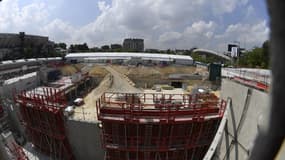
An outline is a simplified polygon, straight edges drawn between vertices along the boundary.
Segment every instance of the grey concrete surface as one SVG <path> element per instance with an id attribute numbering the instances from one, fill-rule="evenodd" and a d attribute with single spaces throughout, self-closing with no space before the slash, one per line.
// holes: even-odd
<path id="1" fill-rule="evenodd" d="M 9 159 L 9 157 L 5 146 L 4 141 L 1 135 L 0 136 L 0 159 L 2 160 Z"/>
<path id="2" fill-rule="evenodd" d="M 39 78 L 38 74 L 34 72 L 35 73 L 31 73 L 18 77 L 17 77 L 7 80 L 3 86 L 0 86 L 0 98 L 5 111 L 7 112 L 10 129 L 12 132 L 18 134 L 17 136 L 21 137 L 21 136 L 25 137 L 24 128 L 21 124 L 21 119 L 19 109 L 19 107 L 15 105 L 14 98 L 14 94 L 21 91 L 26 90 L 28 90 L 36 87 L 39 83 Z"/>
<path id="3" fill-rule="evenodd" d="M 42 153 L 35 149 L 35 148 L 32 143 L 29 142 L 27 143 L 23 146 L 23 150 L 25 153 L 25 154 L 29 159 L 30 160 L 51 160 L 51 158 L 49 156 Z"/>
<path id="4" fill-rule="evenodd" d="M 0 95 L 1 97 L 5 97 L 12 98 L 13 96 L 13 92 L 14 94 L 16 90 L 18 92 L 23 90 L 27 90 L 37 87 L 39 83 L 39 78 L 38 74 L 34 73 L 31 73 L 18 77 L 13 78 L 5 81 L 6 82 L 2 85 L 4 86 L 0 86 Z"/>
<path id="5" fill-rule="evenodd" d="M 75 108 L 75 113 L 69 117 L 70 119 L 77 120 L 85 121 L 96 122 L 97 120 L 96 101 L 97 99 L 101 97 L 101 96 L 105 91 L 109 89 L 112 83 L 111 76 L 110 74 L 109 74 L 104 77 L 104 78 L 96 88 L 91 91 L 88 95 L 84 97 L 84 102 L 85 102 L 82 106 L 78 107 Z"/>
<path id="6" fill-rule="evenodd" d="M 217 149 L 215 155 L 213 159 L 220 160 L 243 160 L 248 158 L 253 146 L 255 142 L 256 137 L 258 133 L 264 131 L 267 126 L 269 115 L 269 97 L 268 93 L 263 92 L 243 85 L 227 79 L 223 79 L 222 83 L 221 96 L 224 100 L 225 99 L 231 98 L 232 102 L 228 109 L 227 121 L 220 144 Z"/>
<path id="7" fill-rule="evenodd" d="M 68 138 L 74 155 L 77 160 L 103 160 L 104 158 L 104 151 L 101 146 L 100 135 L 100 130 L 98 126 L 98 123 L 92 123 L 84 121 L 67 120 L 66 125 Z"/>
<path id="8" fill-rule="evenodd" d="M 232 102 L 232 106 L 235 106 L 228 109 L 229 113 L 229 115 L 233 115 L 232 116 L 228 118 L 228 123 L 233 125 L 229 125 L 228 128 L 229 132 L 233 134 L 235 129 L 235 127 L 236 129 L 239 121 L 240 121 L 242 114 L 243 109 L 247 96 L 248 88 L 246 87 L 241 87 L 241 85 L 237 83 L 233 83 L 232 81 L 224 80 L 222 82 L 221 94 L 221 98 L 226 100 L 229 96 L 231 98 Z"/>

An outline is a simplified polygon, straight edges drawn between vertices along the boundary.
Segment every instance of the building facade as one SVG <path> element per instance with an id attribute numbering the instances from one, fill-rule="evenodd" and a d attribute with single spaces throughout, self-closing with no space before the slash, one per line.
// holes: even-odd
<path id="1" fill-rule="evenodd" d="M 18 34 L 4 33 L 0 33 L 0 60 L 15 59 L 22 58 L 26 58 L 37 57 L 37 55 L 48 55 L 48 53 L 53 52 L 54 44 L 52 41 L 49 41 L 48 37 L 32 35 L 26 35 L 25 32 L 21 32 Z"/>
<path id="2" fill-rule="evenodd" d="M 134 39 L 128 38 L 130 39 L 124 39 L 123 46 L 124 49 L 130 51 L 136 51 L 141 52 L 139 51 L 144 51 L 144 40 L 142 39 Z"/>

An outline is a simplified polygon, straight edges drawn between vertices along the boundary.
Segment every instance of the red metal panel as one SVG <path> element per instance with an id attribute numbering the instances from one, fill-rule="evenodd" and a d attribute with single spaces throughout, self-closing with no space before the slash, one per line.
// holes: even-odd
<path id="1" fill-rule="evenodd" d="M 251 80 L 244 78 L 235 76 L 234 79 L 236 81 L 240 83 L 244 84 L 248 86 L 253 87 L 257 89 L 259 89 L 265 91 L 269 91 L 269 85 L 265 83 L 253 80 Z"/>
<path id="2" fill-rule="evenodd" d="M 142 94 L 104 93 L 101 97 L 101 99 L 97 101 L 96 105 L 98 113 L 98 119 L 102 121 L 102 145 L 106 152 L 106 159 L 111 160 L 136 159 L 141 160 L 145 159 L 152 160 L 164 159 L 169 160 L 192 159 L 198 160 L 202 159 L 212 141 L 224 112 L 226 101 L 219 100 L 214 94 L 188 95 L 174 95 L 152 94 L 153 95 Z M 180 102 L 176 103 L 178 99 Z"/>
<path id="3" fill-rule="evenodd" d="M 66 105 L 64 93 L 55 90 L 50 88 L 43 88 L 42 93 L 36 93 L 35 91 L 31 91 L 27 92 L 25 91 L 21 93 L 17 96 L 16 100 L 20 105 L 20 111 L 24 126 L 25 126 L 26 132 L 30 140 L 34 145 L 37 149 L 55 159 L 63 159 L 70 160 L 74 159 L 66 134 L 65 130 L 64 121 L 63 110 Z"/>
<path id="4" fill-rule="evenodd" d="M 23 152 L 23 148 L 15 143 L 12 143 L 12 145 L 9 149 L 14 156 L 15 156 L 16 160 L 28 160 L 30 159 L 26 156 L 24 150 Z"/>

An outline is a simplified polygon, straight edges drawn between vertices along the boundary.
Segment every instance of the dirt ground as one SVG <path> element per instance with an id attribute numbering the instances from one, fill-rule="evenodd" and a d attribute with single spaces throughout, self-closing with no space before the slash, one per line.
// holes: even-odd
<path id="1" fill-rule="evenodd" d="M 106 91 L 121 92 L 140 92 L 142 91 L 132 85 L 131 77 L 135 77 L 138 79 L 147 80 L 151 81 L 151 79 L 155 79 L 159 81 L 163 78 L 167 78 L 171 74 L 192 74 L 196 73 L 203 74 L 208 71 L 205 69 L 198 69 L 192 66 L 179 66 L 157 67 L 148 67 L 142 66 L 138 67 L 120 66 L 116 65 L 110 66 L 101 66 L 95 65 L 93 66 L 85 66 L 84 69 L 88 71 L 90 76 L 96 76 L 105 77 L 101 82 L 99 86 L 92 90 L 88 95 L 84 97 L 85 104 L 75 109 L 75 113 L 73 118 L 81 120 L 93 121 L 97 119 L 96 108 L 96 103 L 95 105 L 96 100 L 100 97 L 102 93 Z M 190 85 L 189 91 L 194 87 L 201 85 L 209 85 L 209 81 L 197 80 L 189 80 L 189 87 Z M 77 68 L 74 66 L 69 66 L 62 69 L 67 73 L 75 72 Z M 110 79 L 113 79 L 113 81 L 109 83 Z M 151 76 L 153 78 L 147 78 Z"/>
<path id="2" fill-rule="evenodd" d="M 115 65 L 114 65 L 110 67 L 113 69 L 120 73 L 131 77 L 134 76 L 143 77 L 145 78 L 151 76 L 157 75 L 161 77 L 162 78 L 166 77 L 171 74 L 188 74 L 199 73 L 203 73 L 207 72 L 207 70 L 199 68 L 197 68 L 193 66 L 172 66 L 160 67 L 154 66 L 148 67 L 144 66 L 134 67 Z M 93 76 L 97 76 L 104 77 L 108 74 L 108 72 L 104 67 L 104 66 L 95 65 L 87 67 L 82 64 L 74 64 L 70 65 L 66 65 L 60 68 L 61 71 L 63 75 L 69 76 L 79 71 L 83 68 L 88 68 L 89 75 Z"/>
<path id="3" fill-rule="evenodd" d="M 111 67 L 121 73 L 131 77 L 134 76 L 143 77 L 145 78 L 151 76 L 158 75 L 161 77 L 165 77 L 171 74 L 192 74 L 198 72 L 200 73 L 207 72 L 205 69 L 197 68 L 193 66 L 174 66 L 158 67 L 154 66 L 150 67 L 142 66 L 137 67 L 121 66 L 115 65 Z"/>
<path id="4" fill-rule="evenodd" d="M 166 67 L 156 67 L 155 69 L 157 70 L 164 75 L 175 74 L 173 73 L 186 74 L 191 74 L 197 72 L 197 71 L 196 67 L 190 66 L 168 66 Z"/>
<path id="5" fill-rule="evenodd" d="M 60 68 L 60 70 L 62 74 L 62 75 L 66 76 L 70 76 L 75 73 L 76 73 L 81 70 L 82 67 L 83 69 L 84 65 L 82 64 L 74 64 L 70 65 L 64 65 L 64 66 Z"/>
<path id="6" fill-rule="evenodd" d="M 208 71 L 204 68 L 199 68 L 192 66 L 171 66 L 161 67 L 153 66 L 149 67 L 145 66 L 134 67 L 124 66 L 119 66 L 115 65 L 111 67 L 118 72 L 123 74 L 125 75 L 140 87 L 147 88 L 151 87 L 155 84 L 160 84 L 166 83 L 166 80 L 170 74 L 192 74 L 197 73 L 201 75 L 207 75 Z M 210 82 L 205 79 L 203 80 L 188 80 L 188 85 L 193 87 L 196 86 L 211 86 Z M 142 86 L 144 82 L 145 84 L 146 85 Z M 206 77 L 208 76 L 204 76 L 202 77 Z"/>
<path id="7" fill-rule="evenodd" d="M 110 86 L 109 77 L 110 76 L 106 76 L 96 88 L 95 88 L 83 98 L 84 100 L 84 104 L 79 107 L 76 107 L 75 109 L 75 113 L 72 118 L 74 119 L 88 121 L 95 121 L 97 120 L 96 105 L 96 101 L 104 92 L 108 90 Z"/>
<path id="8" fill-rule="evenodd" d="M 128 74 L 128 73 L 131 68 L 131 67 L 119 65 L 113 65 L 112 68 L 118 72 L 122 74 Z"/>
<path id="9" fill-rule="evenodd" d="M 94 66 L 89 70 L 89 74 L 90 76 L 99 77 L 97 76 L 101 77 L 104 77 L 109 73 L 104 67 L 95 65 L 96 66 Z"/>
<path id="10" fill-rule="evenodd" d="M 116 92 L 132 92 L 137 93 L 142 91 L 138 89 L 133 86 L 129 79 L 122 74 L 113 69 L 113 67 L 107 66 L 94 66 L 89 70 L 89 74 L 90 74 L 94 76 L 102 75 L 106 75 L 105 77 L 97 87 L 91 91 L 88 95 L 83 98 L 84 100 L 84 104 L 79 107 L 75 107 L 75 113 L 72 118 L 75 119 L 80 120 L 91 121 L 95 121 L 97 120 L 96 107 L 96 101 L 105 91 Z M 110 75 L 106 74 L 110 73 Z"/>
<path id="11" fill-rule="evenodd" d="M 130 79 L 123 74 L 122 74 L 114 69 L 113 67 L 108 66 L 104 68 L 109 71 L 109 72 L 112 76 L 113 81 L 111 86 L 109 90 L 109 91 L 114 92 L 122 92 L 137 93 L 142 91 L 132 85 L 132 83 Z"/>
<path id="12" fill-rule="evenodd" d="M 71 75 L 80 71 L 83 70 L 89 73 L 90 77 L 91 76 L 105 77 L 108 73 L 108 72 L 103 66 L 95 65 L 90 66 L 86 66 L 83 64 L 72 64 L 70 65 L 66 65 L 60 68 L 60 70 L 64 76 L 71 76 Z"/>

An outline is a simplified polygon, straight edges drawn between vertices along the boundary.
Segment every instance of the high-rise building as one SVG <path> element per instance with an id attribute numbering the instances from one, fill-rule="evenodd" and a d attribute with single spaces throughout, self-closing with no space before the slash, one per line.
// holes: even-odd
<path id="1" fill-rule="evenodd" d="M 144 51 L 144 40 L 142 39 L 135 39 L 127 38 L 129 39 L 124 39 L 123 46 L 123 47 L 125 50 L 134 51 Z"/>

